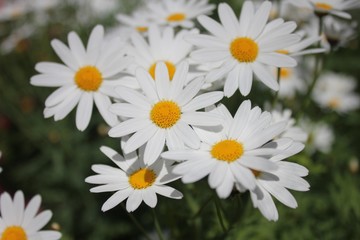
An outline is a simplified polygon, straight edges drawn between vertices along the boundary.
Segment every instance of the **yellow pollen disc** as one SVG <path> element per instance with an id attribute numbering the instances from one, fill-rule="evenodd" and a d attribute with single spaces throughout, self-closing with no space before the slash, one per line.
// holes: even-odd
<path id="1" fill-rule="evenodd" d="M 172 63 L 168 61 L 163 62 L 165 63 L 168 70 L 169 78 L 171 81 L 174 75 L 176 70 L 176 66 Z M 156 64 L 158 63 L 154 63 L 149 69 L 149 72 L 153 79 L 155 80 L 155 72 Z"/>
<path id="2" fill-rule="evenodd" d="M 238 159 L 242 156 L 244 152 L 243 145 L 235 140 L 224 140 L 219 142 L 212 146 L 211 153 L 212 157 L 216 158 L 218 160 L 222 161 L 226 161 L 230 163 Z"/>
<path id="3" fill-rule="evenodd" d="M 98 69 L 96 67 L 92 66 L 86 66 L 81 68 L 76 72 L 75 77 L 75 82 L 79 88 L 85 91 L 97 91 L 100 86 L 101 86 L 103 79 L 102 80 L 102 75 Z"/>
<path id="4" fill-rule="evenodd" d="M 252 172 L 256 178 L 260 176 L 261 175 L 261 171 L 256 170 L 252 169 L 251 170 Z"/>
<path id="5" fill-rule="evenodd" d="M 175 102 L 171 101 L 164 100 L 155 104 L 152 109 L 150 113 L 150 118 L 154 124 L 155 124 L 159 127 L 164 129 L 169 128 L 176 124 L 176 122 L 180 119 L 181 115 L 181 110 L 180 108 Z"/>
<path id="6" fill-rule="evenodd" d="M 287 68 L 281 68 L 280 71 L 280 76 L 281 80 L 282 80 L 286 79 L 290 77 L 292 73 L 291 69 Z"/>
<path id="7" fill-rule="evenodd" d="M 246 37 L 240 37 L 242 38 L 237 38 L 231 42 L 230 47 L 230 51 L 233 57 L 236 59 L 240 62 L 247 62 L 245 63 L 253 62 L 255 61 L 258 55 L 258 51 L 259 51 L 257 43 L 251 39 Z"/>
<path id="8" fill-rule="evenodd" d="M 167 21 L 172 22 L 177 22 L 185 20 L 186 16 L 185 14 L 181 13 L 174 13 L 172 14 L 167 17 Z"/>
<path id="9" fill-rule="evenodd" d="M 140 26 L 135 28 L 137 29 L 136 30 L 139 32 L 144 32 L 148 31 L 148 27 Z"/>
<path id="10" fill-rule="evenodd" d="M 324 10 L 328 11 L 332 9 L 333 7 L 330 5 L 329 4 L 320 2 L 321 3 L 316 3 L 315 6 L 317 9 Z"/>
<path id="11" fill-rule="evenodd" d="M 282 50 L 278 50 L 275 52 L 286 55 L 290 53 L 289 52 L 288 50 L 280 49 Z"/>
<path id="12" fill-rule="evenodd" d="M 22 227 L 18 226 L 9 226 L 11 227 L 7 227 L 2 234 L 1 239 L 2 240 L 26 240 L 28 239 L 26 233 Z"/>
<path id="13" fill-rule="evenodd" d="M 339 107 L 340 103 L 339 99 L 335 98 L 331 99 L 328 103 L 328 106 L 333 109 L 335 109 Z"/>
<path id="14" fill-rule="evenodd" d="M 156 175 L 154 171 L 146 168 L 141 168 L 130 175 L 129 180 L 130 185 L 135 189 L 142 189 L 146 188 L 150 186 L 154 183 L 156 179 Z"/>

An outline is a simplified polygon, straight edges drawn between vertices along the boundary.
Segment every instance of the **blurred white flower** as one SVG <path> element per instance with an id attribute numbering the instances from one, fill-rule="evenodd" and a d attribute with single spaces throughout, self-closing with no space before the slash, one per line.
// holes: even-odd
<path id="1" fill-rule="evenodd" d="M 279 89 L 278 94 L 280 98 L 286 98 L 290 99 L 294 98 L 297 92 L 304 92 L 305 88 L 305 82 L 299 75 L 299 70 L 296 68 L 280 68 L 280 76 Z M 275 76 L 276 78 L 278 73 L 277 69 L 273 71 Z"/>
<path id="2" fill-rule="evenodd" d="M 131 15 L 122 14 L 118 14 L 116 15 L 116 19 L 121 23 L 120 27 L 127 28 L 130 33 L 130 34 L 135 31 L 136 31 L 145 35 L 147 35 L 148 30 L 150 25 L 154 24 L 154 22 L 152 21 L 150 13 L 148 9 L 144 8 L 140 8 L 140 9 L 133 11 Z"/>
<path id="3" fill-rule="evenodd" d="M 342 18 L 351 19 L 351 15 L 344 11 L 349 10 L 355 8 L 360 7 L 360 2 L 357 0 L 294 0 L 288 2 L 291 3 L 295 5 L 295 6 L 304 7 L 311 9 L 316 14 L 319 16 L 324 16 L 329 14 L 337 16 Z"/>
<path id="4" fill-rule="evenodd" d="M 180 199 L 183 197 L 182 193 L 171 187 L 165 185 L 180 178 L 180 176 L 173 174 L 170 160 L 163 162 L 163 159 L 158 159 L 153 165 L 148 165 L 144 163 L 144 148 L 141 148 L 139 152 L 139 157 L 134 152 L 123 157 L 111 148 L 103 146 L 99 149 L 118 166 L 115 168 L 104 164 L 92 165 L 92 170 L 98 174 L 85 178 L 86 183 L 98 184 L 99 186 L 91 188 L 90 191 L 95 193 L 104 192 L 115 192 L 102 206 L 102 211 L 107 211 L 127 199 L 126 205 L 126 209 L 129 213 L 135 211 L 143 201 L 150 207 L 153 208 L 157 205 L 157 194 L 170 198 L 176 199 Z"/>
<path id="5" fill-rule="evenodd" d="M 324 32 L 327 41 L 333 49 L 337 49 L 338 47 L 342 47 L 346 46 L 347 43 L 352 40 L 357 36 L 356 30 L 357 24 L 357 22 L 353 21 L 350 22 L 338 19 L 335 18 L 331 16 L 328 16 L 324 18 Z"/>
<path id="6" fill-rule="evenodd" d="M 360 99 L 359 95 L 355 93 L 356 85 L 356 80 L 352 77 L 341 74 L 330 72 L 326 72 L 320 76 L 317 82 L 313 92 L 312 96 L 314 100 L 320 107 L 324 108 L 331 109 L 339 113 L 346 113 L 354 110 L 360 108 Z"/>
<path id="7" fill-rule="evenodd" d="M 332 145 L 335 139 L 334 133 L 331 127 L 325 123 L 322 122 L 318 123 L 311 122 L 309 119 L 300 119 L 299 124 L 308 134 L 308 138 L 306 143 L 306 147 L 305 150 L 309 151 L 307 152 L 313 153 L 317 150 L 326 154 L 330 152 L 331 150 Z"/>
<path id="8" fill-rule="evenodd" d="M 287 125 L 285 130 L 284 131 L 279 137 L 286 138 L 290 138 L 295 141 L 299 142 L 304 143 L 308 140 L 308 135 L 301 127 L 297 126 L 294 118 L 292 118 L 292 112 L 290 109 L 278 110 L 280 109 L 275 109 L 271 111 L 272 117 L 272 121 L 275 123 L 285 121 L 287 121 Z"/>
<path id="9" fill-rule="evenodd" d="M 6 0 L 4 1 L 0 1 L 0 21 L 4 21 L 13 20 L 18 18 L 29 12 L 30 10 L 27 0 Z"/>
<path id="10" fill-rule="evenodd" d="M 153 21 L 161 25 L 166 25 L 174 27 L 180 26 L 184 28 L 190 28 L 194 27 L 194 19 L 199 16 L 205 14 L 210 14 L 215 8 L 215 4 L 209 4 L 207 0 L 196 0 L 198 1 L 190 0 L 160 0 L 162 1 L 152 2 L 147 5 L 150 11 L 150 15 Z"/>
<path id="11" fill-rule="evenodd" d="M 25 24 L 20 27 L 13 30 L 0 44 L 0 52 L 4 54 L 7 54 L 13 51 L 18 45 L 21 41 L 26 39 L 28 38 L 34 34 L 36 30 L 35 26 L 31 24 Z"/>
<path id="12" fill-rule="evenodd" d="M 3 193 L 0 198 L 1 215 L 0 220 L 0 235 L 2 240 L 38 240 L 42 239 L 51 240 L 57 240 L 61 238 L 61 234 L 57 231 L 49 230 L 42 231 L 41 229 L 49 222 L 52 216 L 52 212 L 49 210 L 45 210 L 38 214 L 41 202 L 41 197 L 38 195 L 32 198 L 25 208 L 25 201 L 23 191 L 17 191 L 15 194 L 13 201 L 10 195 L 6 192 Z"/>

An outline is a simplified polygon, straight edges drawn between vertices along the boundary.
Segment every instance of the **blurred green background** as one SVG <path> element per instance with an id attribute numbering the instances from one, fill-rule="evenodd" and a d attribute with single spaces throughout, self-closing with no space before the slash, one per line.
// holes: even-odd
<path id="1" fill-rule="evenodd" d="M 155 231 L 150 209 L 142 205 L 131 217 L 121 205 L 103 214 L 100 209 L 102 204 L 111 194 L 93 194 L 89 192 L 91 186 L 83 180 L 92 173 L 90 169 L 91 165 L 99 163 L 112 164 L 99 150 L 100 146 L 105 145 L 119 150 L 119 140 L 109 138 L 106 133 L 107 127 L 96 110 L 87 131 L 79 132 L 75 126 L 75 111 L 59 123 L 43 117 L 44 100 L 54 89 L 30 86 L 30 77 L 36 74 L 34 67 L 37 62 L 44 61 L 60 62 L 50 46 L 51 39 L 56 38 L 66 42 L 67 33 L 73 30 L 77 32 L 86 40 L 93 26 L 100 23 L 107 27 L 118 25 L 113 14 L 120 12 L 129 13 L 140 1 L 120 1 L 120 5 L 112 13 L 98 18 L 90 13 L 91 17 L 84 21 L 79 21 L 79 15 L 84 16 L 84 9 L 76 8 L 66 4 L 49 10 L 51 17 L 41 24 L 35 26 L 35 31 L 32 35 L 17 42 L 14 49 L 8 53 L 0 53 L 0 150 L 2 154 L 0 165 L 4 170 L 0 175 L 0 190 L 13 193 L 20 188 L 29 199 L 38 193 L 43 197 L 43 209 L 51 209 L 54 215 L 48 228 L 59 229 L 63 234 L 63 240 L 97 240 L 142 239 L 141 231 L 132 220 L 134 216 L 150 235 Z M 206 180 L 190 185 L 185 186 L 179 181 L 172 185 L 184 192 L 184 199 L 177 201 L 160 197 L 156 209 L 163 229 L 170 239 L 332 239 L 360 239 L 360 178 L 358 160 L 360 153 L 359 143 L 360 135 L 360 111 L 344 115 L 339 115 L 333 112 L 323 111 L 312 105 L 305 114 L 315 121 L 323 121 L 333 127 L 336 137 L 330 154 L 316 153 L 312 155 L 302 153 L 291 159 L 304 165 L 311 171 L 307 179 L 312 187 L 309 192 L 293 192 L 299 204 L 297 209 L 290 209 L 276 202 L 279 212 L 279 222 L 268 222 L 252 205 L 248 194 L 233 194 L 228 200 L 222 200 L 227 221 L 232 226 L 226 238 L 222 233 L 215 211 L 214 203 L 208 201 L 213 193 L 207 185 Z M 360 79 L 360 51 L 357 38 L 350 45 L 326 56 L 324 68 L 348 74 Z M 29 14 L 12 21 L 0 22 L 0 41 L 4 40 L 15 29 L 36 20 L 35 14 Z M 261 107 L 270 95 L 260 95 L 255 92 L 248 97 Z M 223 101 L 234 111 L 242 99 L 238 94 L 232 99 Z M 242 1 L 228 1 L 237 13 L 241 10 Z M 360 20 L 360 11 L 353 11 L 354 20 Z M 221 1 L 210 1 L 216 3 Z"/>

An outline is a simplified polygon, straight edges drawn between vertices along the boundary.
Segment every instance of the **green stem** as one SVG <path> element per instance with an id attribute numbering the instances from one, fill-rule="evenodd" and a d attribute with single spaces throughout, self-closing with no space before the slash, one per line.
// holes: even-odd
<path id="1" fill-rule="evenodd" d="M 162 232 L 161 227 L 158 220 L 157 215 L 154 209 L 152 209 L 153 216 L 156 230 L 159 238 L 160 240 L 164 240 L 164 237 Z"/>
<path id="2" fill-rule="evenodd" d="M 120 205 L 127 213 L 130 218 L 137 228 L 142 232 L 144 236 L 147 240 L 151 240 L 151 239 L 147 232 L 146 231 L 133 215 L 133 214 L 130 213 L 126 211 L 125 207 L 122 205 Z"/>
<path id="3" fill-rule="evenodd" d="M 219 199 L 216 195 L 215 193 L 214 195 L 214 200 L 216 211 L 217 216 L 221 227 L 224 233 L 226 234 L 228 231 L 225 225 L 225 222 L 222 215 L 222 210 L 221 203 Z"/>
<path id="4" fill-rule="evenodd" d="M 213 197 L 212 196 L 207 199 L 206 200 L 199 209 L 194 215 L 192 218 L 193 219 L 194 219 L 200 216 L 200 215 L 205 208 L 211 201 Z"/>

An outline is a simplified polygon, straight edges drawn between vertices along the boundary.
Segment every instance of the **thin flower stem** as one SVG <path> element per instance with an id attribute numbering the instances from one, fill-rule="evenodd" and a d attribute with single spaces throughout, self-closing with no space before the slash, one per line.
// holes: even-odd
<path id="1" fill-rule="evenodd" d="M 226 234 L 228 231 L 225 225 L 225 223 L 222 215 L 222 211 L 221 204 L 219 199 L 216 195 L 215 193 L 214 195 L 214 200 L 216 211 L 217 216 L 221 227 L 224 233 Z"/>
<path id="2" fill-rule="evenodd" d="M 158 220 L 157 215 L 154 209 L 152 209 L 153 216 L 156 230 L 159 238 L 160 240 L 164 240 L 166 238 L 164 238 L 162 230 Z"/>
<path id="3" fill-rule="evenodd" d="M 131 213 L 127 212 L 125 208 L 123 205 L 120 205 L 127 213 L 128 215 L 135 225 L 142 233 L 147 240 L 151 240 L 150 236 L 148 235 L 146 231 L 138 221 Z"/>
<path id="4" fill-rule="evenodd" d="M 205 208 L 211 201 L 213 197 L 212 196 L 207 199 L 206 200 L 199 209 L 194 215 L 192 218 L 194 219 L 195 218 L 199 217 L 202 212 Z"/>
<path id="5" fill-rule="evenodd" d="M 278 99 L 280 88 L 279 90 L 275 92 L 274 98 L 272 103 L 272 107 L 273 109 L 276 105 L 278 101 Z M 277 68 L 277 82 L 279 85 L 280 87 L 281 73 L 281 68 Z"/>

